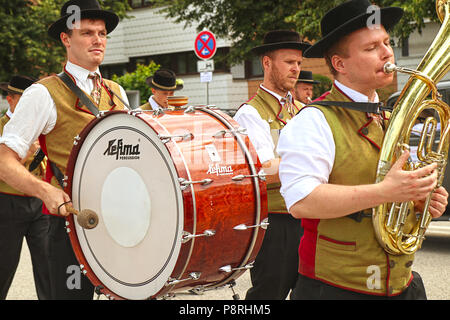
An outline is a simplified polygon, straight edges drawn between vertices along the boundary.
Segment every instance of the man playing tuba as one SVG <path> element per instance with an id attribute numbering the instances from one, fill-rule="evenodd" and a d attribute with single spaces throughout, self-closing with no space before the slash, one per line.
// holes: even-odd
<path id="1" fill-rule="evenodd" d="M 419 275 L 411 271 L 414 255 L 390 255 L 378 243 L 372 223 L 372 208 L 382 203 L 414 201 L 418 206 L 423 205 L 422 200 L 435 189 L 437 181 L 436 163 L 413 171 L 401 170 L 410 155 L 406 150 L 394 164 L 382 182 L 374 184 L 377 168 L 378 156 L 387 125 L 387 115 L 383 112 L 375 114 L 348 108 L 341 102 L 359 103 L 378 102 L 376 90 L 393 82 L 393 76 L 384 72 L 384 65 L 395 60 L 387 31 L 402 18 L 403 10 L 395 7 L 377 9 L 371 13 L 371 3 L 367 0 L 351 0 L 330 10 L 321 20 L 322 39 L 305 52 L 305 57 L 324 57 L 335 79 L 331 92 L 324 100 L 302 109 L 298 115 L 288 123 L 281 134 L 277 150 L 282 158 L 280 168 L 281 192 L 292 215 L 303 220 L 304 233 L 299 249 L 299 278 L 292 299 L 426 299 L 425 288 Z M 440 186 L 433 194 L 429 212 L 434 218 L 442 215 L 447 204 L 448 193 Z"/>

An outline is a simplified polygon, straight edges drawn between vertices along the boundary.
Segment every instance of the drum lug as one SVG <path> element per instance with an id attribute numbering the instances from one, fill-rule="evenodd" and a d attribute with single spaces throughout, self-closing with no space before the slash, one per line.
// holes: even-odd
<path id="1" fill-rule="evenodd" d="M 234 181 L 241 181 L 246 178 L 252 178 L 256 177 L 263 181 L 267 180 L 266 179 L 266 175 L 268 175 L 262 170 L 261 170 L 255 175 L 238 175 L 231 178 Z"/>
<path id="2" fill-rule="evenodd" d="M 189 241 L 194 238 L 201 237 L 210 237 L 215 235 L 217 231 L 209 229 L 207 230 L 206 230 L 201 234 L 196 234 L 194 235 L 186 231 L 183 231 L 182 239 L 181 241 L 183 244 Z"/>
<path id="3" fill-rule="evenodd" d="M 129 110 L 128 113 L 129 115 L 136 116 L 144 112 L 141 110 Z"/>
<path id="4" fill-rule="evenodd" d="M 165 285 L 166 286 L 174 285 L 179 283 L 182 282 L 190 280 L 197 280 L 200 278 L 201 274 L 201 272 L 192 272 L 189 274 L 189 278 L 183 279 L 178 280 L 178 279 L 169 278 Z"/>
<path id="5" fill-rule="evenodd" d="M 185 190 L 187 187 L 188 186 L 194 184 L 208 185 L 212 183 L 213 181 L 213 180 L 208 178 L 198 181 L 189 181 L 183 178 L 179 178 L 178 180 L 181 186 L 181 190 Z"/>
<path id="6" fill-rule="evenodd" d="M 240 231 L 246 230 L 251 228 L 255 228 L 260 227 L 263 229 L 267 229 L 268 224 L 269 226 L 268 219 L 269 218 L 265 218 L 261 223 L 256 225 L 248 226 L 244 224 L 237 225 L 232 229 Z"/>
<path id="7" fill-rule="evenodd" d="M 99 111 L 99 112 L 96 116 L 97 118 L 101 118 L 105 116 L 105 114 L 109 112 L 110 111 Z"/>
<path id="8" fill-rule="evenodd" d="M 79 264 L 81 265 L 79 266 L 82 273 L 85 275 L 87 274 L 87 270 L 84 269 L 84 265 L 83 264 Z"/>
<path id="9" fill-rule="evenodd" d="M 188 113 L 195 113 L 195 108 L 194 106 L 190 106 L 186 108 L 184 112 L 185 114 Z"/>
<path id="10" fill-rule="evenodd" d="M 81 138 L 78 134 L 75 138 L 74 136 L 74 140 L 73 145 L 77 145 L 78 143 L 79 140 L 80 142 Z"/>
<path id="11" fill-rule="evenodd" d="M 158 135 L 158 136 L 164 144 L 169 142 L 171 139 L 176 138 L 182 138 L 180 139 L 184 142 L 187 141 L 191 141 L 194 137 L 195 136 L 191 133 L 186 133 L 188 134 L 180 135 Z"/>
<path id="12" fill-rule="evenodd" d="M 243 270 L 247 270 L 253 268 L 253 262 L 242 267 L 232 268 L 231 265 L 227 265 L 220 268 L 219 267 L 219 271 L 226 272 L 224 273 L 229 273 L 233 271 Z"/>
<path id="13" fill-rule="evenodd" d="M 221 130 L 219 131 L 212 136 L 215 138 L 221 138 L 225 137 L 226 134 L 230 134 L 234 135 L 239 134 L 247 135 L 247 131 L 246 128 L 240 127 L 239 128 L 232 130 Z"/>
<path id="14" fill-rule="evenodd" d="M 153 111 L 153 116 L 157 116 L 155 117 L 165 114 L 164 110 L 161 108 L 159 108 Z"/>

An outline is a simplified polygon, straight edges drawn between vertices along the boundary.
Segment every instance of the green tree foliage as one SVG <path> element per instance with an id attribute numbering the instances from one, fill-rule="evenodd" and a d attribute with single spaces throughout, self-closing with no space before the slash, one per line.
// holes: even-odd
<path id="1" fill-rule="evenodd" d="M 139 90 L 140 94 L 140 99 L 141 105 L 147 102 L 148 98 L 152 95 L 150 87 L 146 83 L 146 79 L 154 74 L 161 66 L 155 63 L 156 62 L 151 61 L 149 65 L 138 64 L 136 71 L 131 73 L 127 73 L 122 76 L 113 75 L 112 80 L 116 82 L 122 86 L 126 90 Z"/>
<path id="2" fill-rule="evenodd" d="M 332 80 L 329 78 L 325 76 L 318 74 L 313 74 L 313 79 L 318 81 L 321 83 L 317 84 L 313 84 L 313 98 L 317 98 L 325 92 L 330 90 L 332 86 Z"/>
<path id="3" fill-rule="evenodd" d="M 308 39 L 320 39 L 320 19 L 327 11 L 347 0 L 312 0 L 290 1 L 256 0 L 211 0 L 207 1 L 199 0 L 158 0 L 159 5 L 164 5 L 161 12 L 187 26 L 198 24 L 197 30 L 208 29 L 221 38 L 231 40 L 232 47 L 227 58 L 229 63 L 234 64 L 250 57 L 250 49 L 262 42 L 263 36 L 267 31 L 277 29 L 296 29 L 300 34 Z M 415 30 L 421 31 L 424 25 L 424 19 L 430 18 L 436 21 L 435 0 L 371 0 L 380 7 L 395 6 L 402 7 L 405 11 L 405 15 L 393 31 L 393 35 L 400 38 L 407 38 L 410 33 Z"/>
<path id="4" fill-rule="evenodd" d="M 50 25 L 60 17 L 60 11 L 62 6 L 67 0 L 39 0 L 35 1 L 25 0 L 12 0 L 10 1 L 2 1 L 2 6 L 0 6 L 0 44 L 0 60 L 2 63 L 0 70 L 0 81 L 8 81 L 11 75 L 19 73 L 36 77 L 52 73 L 59 72 L 62 64 L 65 60 L 65 51 L 62 45 L 48 37 L 47 30 Z M 122 18 L 126 17 L 126 12 L 129 8 L 128 1 L 124 0 L 106 0 L 100 2 L 103 8 L 114 11 Z"/>

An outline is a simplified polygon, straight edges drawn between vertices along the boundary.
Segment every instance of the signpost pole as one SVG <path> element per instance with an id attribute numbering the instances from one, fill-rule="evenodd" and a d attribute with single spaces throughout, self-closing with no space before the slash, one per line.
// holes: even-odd
<path id="1" fill-rule="evenodd" d="M 198 61 L 197 69 L 200 75 L 201 82 L 206 82 L 206 100 L 208 106 L 209 104 L 209 83 L 212 79 L 212 73 L 214 70 L 214 61 L 210 59 L 214 56 L 217 49 L 217 45 L 216 40 L 214 34 L 208 31 L 201 31 L 197 36 L 195 40 L 194 46 L 194 50 L 198 58 L 202 59 L 204 61 Z"/>

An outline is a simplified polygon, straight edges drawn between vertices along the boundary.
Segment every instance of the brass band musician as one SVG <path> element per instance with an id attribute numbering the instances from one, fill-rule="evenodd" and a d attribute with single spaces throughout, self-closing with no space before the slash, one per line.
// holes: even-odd
<path id="1" fill-rule="evenodd" d="M 379 152 L 387 125 L 387 114 L 368 113 L 343 107 L 341 102 L 379 102 L 376 90 L 393 82 L 393 75 L 384 72 L 384 63 L 393 61 L 394 57 L 388 32 L 402 17 L 403 9 L 395 7 L 378 9 L 381 24 L 371 25 L 370 0 L 352 0 L 333 8 L 321 20 L 322 38 L 304 53 L 306 57 L 324 57 L 335 79 L 331 91 L 322 102 L 317 102 L 302 109 L 296 117 L 286 126 L 281 134 L 277 150 L 281 157 L 280 169 L 281 191 L 290 213 L 295 217 L 302 219 L 304 232 L 299 249 L 299 278 L 292 297 L 296 299 L 426 299 L 425 288 L 419 275 L 411 271 L 414 255 L 393 255 L 386 252 L 377 241 L 372 223 L 371 208 L 383 203 L 413 201 L 420 210 L 426 196 L 435 189 L 437 176 L 435 163 L 413 171 L 401 170 L 410 153 L 406 150 L 392 167 L 382 182 L 374 184 Z M 433 194 L 429 211 L 434 218 L 442 215 L 447 204 L 448 192 L 442 187 L 438 187 Z"/>

